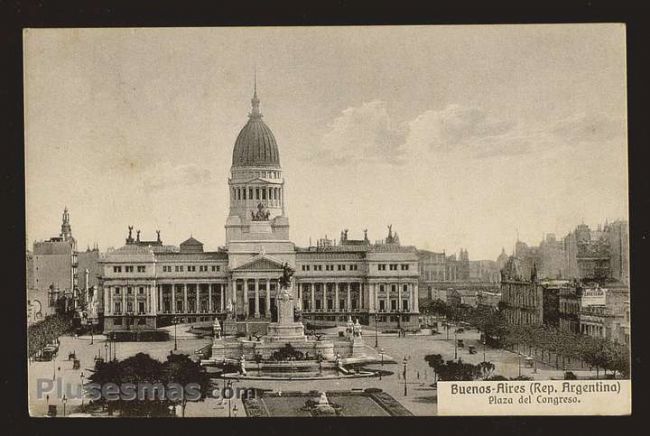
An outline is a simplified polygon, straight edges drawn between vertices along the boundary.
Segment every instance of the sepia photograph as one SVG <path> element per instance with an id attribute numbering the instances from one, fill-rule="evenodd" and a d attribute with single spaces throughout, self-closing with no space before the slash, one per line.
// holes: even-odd
<path id="1" fill-rule="evenodd" d="M 626 27 L 621 23 L 564 24 L 142 28 L 25 28 L 23 32 L 28 403 L 31 417 L 210 417 L 215 418 L 497 415 L 627 415 L 631 413 L 630 304 Z"/>

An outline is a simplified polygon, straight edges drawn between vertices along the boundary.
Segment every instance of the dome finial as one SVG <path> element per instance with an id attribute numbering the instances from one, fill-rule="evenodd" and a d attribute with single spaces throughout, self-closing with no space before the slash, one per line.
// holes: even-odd
<path id="1" fill-rule="evenodd" d="M 252 109 L 251 113 L 249 116 L 252 118 L 260 118 L 263 116 L 262 115 L 259 109 L 260 100 L 257 96 L 257 90 L 256 71 L 256 67 L 255 65 L 254 72 L 254 94 L 252 100 L 251 98 Z"/>

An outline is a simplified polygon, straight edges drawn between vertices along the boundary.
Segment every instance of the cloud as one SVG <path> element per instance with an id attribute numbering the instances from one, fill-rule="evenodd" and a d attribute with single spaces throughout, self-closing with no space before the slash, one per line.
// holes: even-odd
<path id="1" fill-rule="evenodd" d="M 453 104 L 439 110 L 428 110 L 405 122 L 398 124 L 388 115 L 386 102 L 375 100 L 356 107 L 345 109 L 332 123 L 329 130 L 324 136 L 319 149 L 311 158 L 340 165 L 363 162 L 368 163 L 384 163 L 398 165 L 448 153 L 459 153 L 463 158 L 478 159 L 529 154 L 566 146 L 575 147 L 581 144 L 599 143 L 622 137 L 625 132 L 625 121 L 601 113 L 591 114 L 581 113 L 559 120 L 543 120 L 533 123 L 496 115 L 480 108 Z"/>
<path id="2" fill-rule="evenodd" d="M 606 141 L 624 136 L 626 128 L 625 121 L 619 118 L 614 118 L 602 113 L 588 114 L 582 112 L 571 117 L 557 121 L 551 130 L 552 134 L 560 138 L 573 142 L 578 142 L 582 143 Z"/>
<path id="3" fill-rule="evenodd" d="M 464 107 L 457 105 L 449 105 L 445 109 L 437 111 L 431 110 L 423 113 L 408 123 L 410 131 L 409 138 L 410 142 L 418 141 L 427 145 L 432 149 L 447 149 L 451 147 L 468 145 L 477 140 L 501 136 L 511 131 L 515 124 L 511 121 L 494 118 L 478 108 Z"/>
<path id="4" fill-rule="evenodd" d="M 154 166 L 142 174 L 142 187 L 144 191 L 150 193 L 162 190 L 167 188 L 180 186 L 185 187 L 201 184 L 213 183 L 213 172 L 206 168 L 193 164 L 174 166 L 168 162 L 164 162 Z"/>
<path id="5" fill-rule="evenodd" d="M 395 164 L 400 162 L 404 152 L 403 147 L 407 132 L 404 126 L 395 126 L 388 113 L 386 103 L 379 100 L 364 103 L 359 106 L 346 108 L 330 125 L 328 131 L 324 136 L 315 155 L 309 157 L 338 164 L 365 162 L 387 162 Z"/>

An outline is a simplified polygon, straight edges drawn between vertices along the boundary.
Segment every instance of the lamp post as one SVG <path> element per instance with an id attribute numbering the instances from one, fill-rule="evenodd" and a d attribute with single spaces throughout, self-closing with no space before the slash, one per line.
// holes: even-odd
<path id="1" fill-rule="evenodd" d="M 65 418 L 66 414 L 66 408 L 67 398 L 65 394 L 65 392 L 62 399 L 63 407 L 63 415 Z"/>
<path id="2" fill-rule="evenodd" d="M 483 345 L 483 354 L 484 358 L 483 360 L 485 363 L 486 359 L 486 339 L 484 339 L 482 343 Z"/>
<path id="3" fill-rule="evenodd" d="M 83 372 L 83 370 L 80 374 L 81 384 L 81 404 L 82 408 L 84 404 L 84 380 L 85 376 Z"/>
<path id="4" fill-rule="evenodd" d="M 93 329 L 92 322 L 89 318 L 87 321 L 87 325 L 89 326 L 91 337 L 91 341 L 90 345 L 93 345 L 94 343 Z"/>
<path id="5" fill-rule="evenodd" d="M 105 359 L 107 363 L 108 361 L 108 343 L 106 343 L 104 344 L 105 352 Z"/>
<path id="6" fill-rule="evenodd" d="M 403 369 L 404 389 L 404 396 L 407 396 L 407 360 L 406 355 L 403 359 Z"/>
<path id="7" fill-rule="evenodd" d="M 457 333 L 457 329 L 458 328 L 454 327 L 454 360 L 457 360 L 458 356 L 457 355 L 458 350 Z"/>
<path id="8" fill-rule="evenodd" d="M 178 317 L 175 316 L 173 319 L 174 329 L 174 351 L 177 351 L 177 329 Z"/>
<path id="9" fill-rule="evenodd" d="M 236 419 L 237 415 L 237 405 L 235 404 L 233 408 L 233 417 L 235 417 Z"/>
<path id="10" fill-rule="evenodd" d="M 381 368 L 379 374 L 379 379 L 381 382 L 382 378 L 383 369 L 384 361 L 384 351 L 383 346 L 380 350 L 381 360 Z"/>
<path id="11" fill-rule="evenodd" d="M 53 376 L 52 380 L 55 380 L 56 378 L 56 362 L 55 357 L 52 358 L 53 366 Z"/>
<path id="12" fill-rule="evenodd" d="M 375 321 L 375 348 L 379 347 L 378 346 L 378 334 L 377 315 L 376 311 L 374 315 Z"/>

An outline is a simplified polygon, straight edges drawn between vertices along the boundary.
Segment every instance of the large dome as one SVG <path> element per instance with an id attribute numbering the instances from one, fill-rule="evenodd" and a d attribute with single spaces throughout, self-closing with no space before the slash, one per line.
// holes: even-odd
<path id="1" fill-rule="evenodd" d="M 236 140 L 233 152 L 232 167 L 280 167 L 279 153 L 276 141 L 272 132 L 262 119 L 262 116 L 259 110 L 259 100 L 255 92 L 252 101 L 252 110 L 249 116 L 249 120 L 240 132 Z"/>

